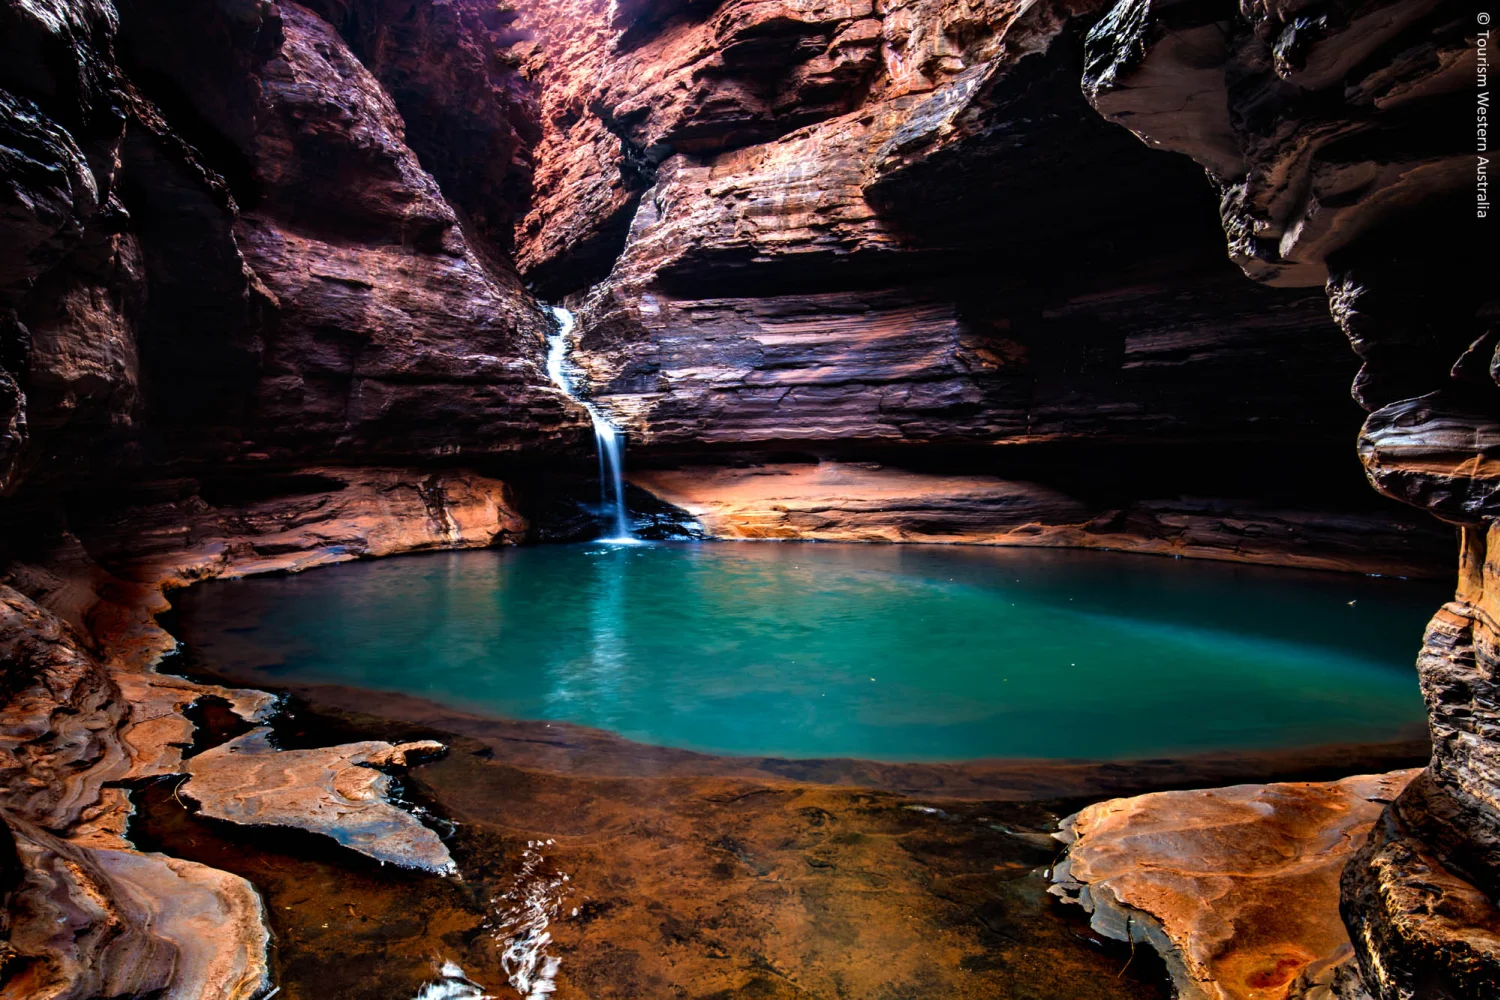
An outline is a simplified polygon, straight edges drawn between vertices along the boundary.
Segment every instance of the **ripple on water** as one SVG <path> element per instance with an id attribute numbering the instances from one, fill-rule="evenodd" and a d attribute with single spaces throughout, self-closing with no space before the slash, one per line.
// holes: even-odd
<path id="1" fill-rule="evenodd" d="M 463 969 L 457 963 L 446 959 L 438 969 L 439 981 L 425 984 L 413 1000 L 499 1000 L 494 995 L 486 992 L 476 983 L 469 979 Z"/>
<path id="2" fill-rule="evenodd" d="M 542 848 L 554 844 L 552 840 L 530 841 L 521 854 L 521 864 L 507 888 L 492 898 L 492 935 L 503 947 L 501 962 L 510 984 L 525 1000 L 537 1000 L 555 991 L 560 959 L 548 951 L 552 941 L 549 926 L 561 911 L 569 877 L 566 873 L 546 869 Z"/>

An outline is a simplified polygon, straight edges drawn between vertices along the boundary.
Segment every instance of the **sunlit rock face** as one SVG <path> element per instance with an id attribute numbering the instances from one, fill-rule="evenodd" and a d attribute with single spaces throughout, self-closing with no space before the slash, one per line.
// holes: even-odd
<path id="1" fill-rule="evenodd" d="M 55 886 L 70 941 L 36 931 L 33 972 L 60 994 L 254 995 L 264 980 L 264 929 L 248 886 L 224 875 L 120 851 L 125 781 L 180 765 L 185 706 L 208 689 L 174 685 L 144 669 L 171 644 L 154 622 L 164 583 L 398 552 L 514 542 L 528 531 L 508 470 L 588 458 L 589 419 L 542 370 L 550 322 L 537 297 L 576 310 L 572 354 L 587 394 L 625 429 L 641 476 L 736 534 L 977 542 L 1033 538 L 1393 573 L 1430 570 L 1445 541 L 1364 491 L 1356 460 L 1379 491 L 1464 531 L 1461 590 L 1432 623 L 1419 667 L 1433 718 L 1434 763 L 1385 814 L 1344 878 L 1344 911 L 1367 990 L 1385 998 L 1496 993 L 1500 818 L 1492 526 L 1500 413 L 1495 294 L 1460 225 L 1473 213 L 1464 89 L 1475 76 L 1472 11 L 1442 0 L 1330 6 L 1087 0 L 523 0 L 519 3 L 218 0 L 0 0 L 0 484 L 8 581 L 5 641 L 25 667 L 4 690 L 15 786 L 0 803 L 34 895 Z M 235 928 L 212 955 L 188 913 Z M 124 927 L 114 944 L 86 928 Z"/>
<path id="2" fill-rule="evenodd" d="M 1327 783 L 1302 782 L 1162 792 L 1094 804 L 1062 821 L 1058 838 L 1070 844 L 1067 859 L 1055 866 L 1053 893 L 1088 910 L 1093 927 L 1112 937 L 1150 942 L 1167 960 L 1182 1000 L 1253 1000 L 1260 997 L 1329 997 L 1357 989 L 1350 965 L 1351 941 L 1335 905 L 1341 870 L 1365 841 L 1385 806 L 1420 772 L 1408 770 L 1379 775 L 1358 775 Z"/>
<path id="3" fill-rule="evenodd" d="M 593 398 L 629 433 L 637 463 L 679 466 L 666 479 L 711 516 L 760 523 L 738 495 L 705 493 L 715 455 L 772 474 L 781 455 L 914 461 L 1057 488 L 1046 476 L 1004 475 L 1033 446 L 1105 444 L 1123 461 L 1165 440 L 1233 454 L 1239 467 L 1281 471 L 1238 486 L 1251 496 L 1273 479 L 1312 487 L 1326 461 L 1293 460 L 1288 450 L 1321 441 L 1345 456 L 1362 408 L 1357 455 L 1376 490 L 1465 528 L 1468 583 L 1433 631 L 1421 666 L 1433 711 L 1436 757 L 1350 868 L 1344 903 L 1368 989 L 1385 998 L 1428 989 L 1473 996 L 1493 989 L 1490 945 L 1459 942 L 1403 880 L 1439 868 L 1493 896 L 1494 770 L 1484 548 L 1495 499 L 1496 304 L 1459 228 L 1475 216 L 1464 101 L 1475 72 L 1473 12 L 1439 0 L 1338 6 L 932 2 L 908 3 L 530 3 L 518 21 L 536 32 L 529 65 L 542 90 L 536 198 L 516 237 L 521 274 L 577 310 L 574 352 Z M 853 534 L 872 528 L 805 497 L 818 531 Z M 1363 362 L 1357 376 L 1336 329 Z"/>

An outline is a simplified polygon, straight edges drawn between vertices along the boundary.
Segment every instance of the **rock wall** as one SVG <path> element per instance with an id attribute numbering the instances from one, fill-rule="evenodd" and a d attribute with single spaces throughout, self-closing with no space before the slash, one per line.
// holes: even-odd
<path id="1" fill-rule="evenodd" d="M 175 643 L 155 622 L 167 588 L 217 576 L 283 570 L 394 552 L 514 543 L 529 531 L 508 477 L 539 457 L 587 459 L 587 414 L 551 385 L 541 367 L 550 323 L 504 256 L 515 207 L 524 204 L 525 86 L 510 87 L 502 65 L 482 81 L 467 74 L 485 39 L 449 49 L 452 21 L 404 22 L 405 33 L 363 64 L 331 25 L 298 5 L 235 0 L 202 4 L 50 0 L 0 4 L 0 674 L 0 991 L 18 996 L 248 998 L 268 991 L 267 931 L 258 894 L 247 881 L 204 866 L 135 851 L 125 837 L 130 784 L 178 774 L 194 728 L 183 712 L 205 696 L 225 698 L 247 720 L 270 709 L 269 696 L 199 685 L 152 669 Z M 356 47 L 368 45 L 355 12 L 340 16 Z M 427 99 L 448 113 L 423 117 L 401 113 Z M 490 145 L 454 141 L 455 120 Z M 422 51 L 447 51 L 448 63 L 425 62 Z M 485 22 L 477 3 L 457 20 Z"/>
<path id="2" fill-rule="evenodd" d="M 536 199 L 516 235 L 517 267 L 540 292 L 576 310 L 571 358 L 588 393 L 629 435 L 633 466 L 677 467 L 684 477 L 719 463 L 874 460 L 900 469 L 1038 482 L 1092 511 L 1210 496 L 1231 507 L 1297 507 L 1376 517 L 1422 528 L 1364 491 L 1347 445 L 1361 418 L 1346 389 L 1355 368 L 1319 289 L 1251 281 L 1226 256 L 1212 189 L 1189 157 L 1155 152 L 1100 116 L 1082 89 L 1090 28 L 1105 14 L 1104 4 L 735 2 L 643 6 L 562 1 L 522 6 L 516 25 L 533 33 L 524 66 L 540 88 L 542 138 L 535 152 Z M 1452 543 L 1435 532 L 1430 567 L 1448 563 Z M 1082 483 L 1088 469 L 1109 467 L 1108 484 Z"/>
<path id="3" fill-rule="evenodd" d="M 8 489 L 61 490 L 129 468 L 256 462 L 270 468 L 330 459 L 350 461 L 474 460 L 577 448 L 582 443 L 580 411 L 549 384 L 541 368 L 549 323 L 487 234 L 509 230 L 503 203 L 481 211 L 483 183 L 462 164 L 434 159 L 435 169 L 472 179 L 453 204 L 407 141 L 399 106 L 332 28 L 305 7 L 252 1 L 220 4 L 58 4 L 55 18 L 21 3 L 5 7 L 5 122 L 16 157 L 7 166 L 4 314 L 10 421 L 6 456 Z M 439 95 L 494 121 L 523 120 L 498 84 L 483 94 Z M 412 58 L 399 52 L 378 63 L 402 95 L 440 90 L 438 81 L 413 79 Z M 423 118 L 419 146 L 443 149 L 442 125 Z M 409 26 L 403 44 L 441 46 L 440 32 Z M 514 155 L 500 158 L 493 184 L 506 188 Z M 459 51 L 434 75 L 466 71 Z M 514 129 L 493 141 L 520 146 Z"/>
<path id="4" fill-rule="evenodd" d="M 1099 112 L 1129 127 L 1149 143 L 1193 155 L 1217 187 L 1230 254 L 1250 275 L 1269 285 L 1325 287 L 1333 316 L 1363 361 L 1353 396 L 1369 413 L 1359 438 L 1359 455 L 1375 488 L 1464 528 L 1458 595 L 1432 621 L 1418 666 L 1429 707 L 1434 747 L 1433 764 L 1392 803 L 1344 872 L 1342 906 L 1367 990 L 1379 998 L 1488 996 L 1500 989 L 1500 914 L 1492 902 L 1500 885 L 1500 747 L 1495 738 L 1496 666 L 1490 598 L 1495 586 L 1489 559 L 1495 413 L 1494 321 L 1500 301 L 1465 246 L 1487 223 L 1485 199 L 1474 200 L 1475 165 L 1466 92 L 1476 80 L 1478 22 L 1464 5 L 1436 2 L 1355 5 L 1317 11 L 1249 5 L 1236 12 L 1123 1 L 1089 31 L 1084 89 Z"/>

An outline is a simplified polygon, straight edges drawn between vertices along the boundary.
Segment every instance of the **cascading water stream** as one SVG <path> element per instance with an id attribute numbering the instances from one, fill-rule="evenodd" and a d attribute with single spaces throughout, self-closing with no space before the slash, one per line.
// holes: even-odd
<path id="1" fill-rule="evenodd" d="M 569 310 L 555 306 L 548 306 L 558 325 L 558 332 L 548 337 L 549 349 L 546 367 L 550 380 L 568 395 L 582 404 L 591 416 L 599 461 L 601 502 L 606 509 L 613 508 L 613 537 L 605 540 L 619 542 L 634 541 L 626 508 L 623 475 L 623 436 L 592 402 L 577 395 L 566 372 L 569 341 L 575 322 L 574 316 Z"/>

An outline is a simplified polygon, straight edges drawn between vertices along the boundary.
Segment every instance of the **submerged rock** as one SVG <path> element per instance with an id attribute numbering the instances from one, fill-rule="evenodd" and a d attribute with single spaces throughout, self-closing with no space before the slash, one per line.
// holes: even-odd
<path id="1" fill-rule="evenodd" d="M 379 768 L 407 766 L 408 758 L 443 752 L 443 745 L 430 740 L 395 745 L 377 740 L 309 750 L 277 750 L 269 743 L 269 729 L 260 728 L 188 760 L 186 768 L 190 776 L 179 792 L 198 803 L 204 815 L 238 824 L 293 827 L 326 836 L 384 863 L 448 874 L 456 872 L 455 864 L 437 834 L 408 812 L 390 803 L 391 778 Z"/>
<path id="2" fill-rule="evenodd" d="M 1069 844 L 1067 858 L 1054 868 L 1052 893 L 1089 911 L 1093 930 L 1110 938 L 1151 945 L 1165 958 L 1182 1000 L 1256 1000 L 1308 995 L 1315 986 L 1325 988 L 1353 954 L 1339 910 L 1339 875 L 1385 808 L 1420 771 L 1407 770 L 1381 775 L 1360 775 L 1329 783 L 1284 783 L 1155 793 L 1097 803 L 1063 820 L 1058 838 Z"/>

